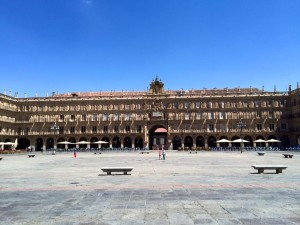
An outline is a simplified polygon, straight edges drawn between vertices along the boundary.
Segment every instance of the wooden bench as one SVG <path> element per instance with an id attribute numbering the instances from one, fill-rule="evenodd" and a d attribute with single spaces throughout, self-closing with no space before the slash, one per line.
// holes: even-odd
<path id="1" fill-rule="evenodd" d="M 102 171 L 107 173 L 107 175 L 111 175 L 112 172 L 123 172 L 124 175 L 127 175 L 127 173 L 132 171 L 133 169 L 133 167 L 102 167 L 101 169 Z"/>
<path id="2" fill-rule="evenodd" d="M 102 152 L 94 152 L 94 154 L 98 154 L 96 153 L 101 154 L 102 154 Z"/>
<path id="3" fill-rule="evenodd" d="M 189 152 L 191 153 L 190 154 L 194 153 L 197 154 L 198 152 L 194 150 Z"/>
<path id="4" fill-rule="evenodd" d="M 29 159 L 31 156 L 32 158 L 36 155 L 32 154 L 30 154 L 28 155 Z"/>
<path id="5" fill-rule="evenodd" d="M 293 154 L 284 154 L 282 155 L 286 158 L 292 158 L 293 156 Z"/>
<path id="6" fill-rule="evenodd" d="M 282 173 L 282 170 L 287 168 L 287 166 L 283 165 L 252 165 L 253 168 L 257 170 L 258 170 L 258 174 L 263 173 L 264 173 L 264 170 L 276 170 L 277 175 L 278 173 Z"/>
<path id="7" fill-rule="evenodd" d="M 148 154 L 151 152 L 149 151 L 145 150 L 143 150 L 145 151 L 140 151 L 141 154 L 145 154 L 143 153 Z"/>
<path id="8" fill-rule="evenodd" d="M 257 152 L 259 156 L 264 156 L 265 153 L 263 152 Z"/>

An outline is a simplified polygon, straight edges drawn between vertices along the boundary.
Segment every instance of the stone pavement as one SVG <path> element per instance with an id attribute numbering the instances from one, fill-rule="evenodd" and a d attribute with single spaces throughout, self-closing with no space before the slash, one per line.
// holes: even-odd
<path id="1" fill-rule="evenodd" d="M 166 161 L 158 160 L 158 152 L 154 151 L 149 154 L 140 154 L 136 152 L 124 153 L 104 153 L 98 156 L 91 153 L 78 153 L 76 160 L 71 153 L 59 153 L 55 155 L 36 153 L 35 158 L 29 158 L 25 155 L 4 155 L 0 165 L 0 225 L 47 225 L 52 224 L 73 225 L 130 225 L 139 224 L 180 225 L 205 224 L 214 225 L 218 224 L 285 225 L 300 224 L 300 153 L 294 153 L 294 158 L 284 158 L 281 152 L 268 152 L 263 156 L 258 156 L 256 152 L 200 152 L 196 154 L 190 154 L 186 152 L 168 151 Z M 289 166 L 282 174 L 277 174 L 272 171 L 268 171 L 264 174 L 259 174 L 250 166 L 254 164 L 281 164 Z M 109 177 L 99 169 L 106 166 L 134 166 L 131 175 L 116 174 Z"/>

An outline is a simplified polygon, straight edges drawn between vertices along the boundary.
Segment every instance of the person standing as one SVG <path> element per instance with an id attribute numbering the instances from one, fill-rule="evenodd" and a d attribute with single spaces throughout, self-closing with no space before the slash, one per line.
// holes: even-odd
<path id="1" fill-rule="evenodd" d="M 166 151 L 164 149 L 162 155 L 163 153 L 163 160 L 167 159 L 166 158 Z"/>
<path id="2" fill-rule="evenodd" d="M 75 148 L 74 150 L 74 158 L 76 158 L 77 157 L 76 150 Z"/>

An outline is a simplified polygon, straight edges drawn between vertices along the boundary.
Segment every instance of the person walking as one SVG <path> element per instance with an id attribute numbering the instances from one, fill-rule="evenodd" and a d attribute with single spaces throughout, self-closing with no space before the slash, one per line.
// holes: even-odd
<path id="1" fill-rule="evenodd" d="M 159 160 L 163 159 L 162 158 L 162 153 L 163 153 L 162 149 L 159 149 Z"/>
<path id="2" fill-rule="evenodd" d="M 74 150 L 74 158 L 76 158 L 77 157 L 76 150 L 75 148 Z"/>
<path id="3" fill-rule="evenodd" d="M 164 149 L 162 155 L 163 153 L 163 160 L 167 159 L 166 158 L 166 151 Z"/>

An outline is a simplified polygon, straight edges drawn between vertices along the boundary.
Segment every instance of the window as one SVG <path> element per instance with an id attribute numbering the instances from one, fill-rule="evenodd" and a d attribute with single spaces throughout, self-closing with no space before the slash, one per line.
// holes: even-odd
<path id="1" fill-rule="evenodd" d="M 97 126 L 92 126 L 92 132 L 95 133 L 97 132 Z"/>
<path id="2" fill-rule="evenodd" d="M 64 115 L 60 115 L 60 121 L 64 121 Z"/>
<path id="3" fill-rule="evenodd" d="M 220 103 L 220 108 L 224 108 L 225 107 L 225 103 L 223 102 Z"/>
<path id="4" fill-rule="evenodd" d="M 214 124 L 209 124 L 209 131 L 214 131 Z"/>
<path id="5" fill-rule="evenodd" d="M 119 114 L 117 113 L 115 113 L 114 120 L 117 121 L 119 120 Z"/>
<path id="6" fill-rule="evenodd" d="M 103 116 L 103 121 L 108 121 L 108 114 L 106 112 Z"/>
<path id="7" fill-rule="evenodd" d="M 115 126 L 114 129 L 115 132 L 118 132 L 119 130 L 119 126 Z"/>
<path id="8" fill-rule="evenodd" d="M 262 130 L 262 124 L 257 124 L 257 130 Z"/>
<path id="9" fill-rule="evenodd" d="M 59 134 L 63 134 L 64 132 L 64 127 L 59 127 Z"/>
<path id="10" fill-rule="evenodd" d="M 74 121 L 75 119 L 75 115 L 71 115 L 71 121 Z"/>
<path id="11" fill-rule="evenodd" d="M 208 119 L 215 119 L 214 114 L 214 112 L 209 112 L 208 115 Z"/>
<path id="12" fill-rule="evenodd" d="M 126 132 L 129 132 L 130 131 L 130 127 L 131 126 L 127 125 L 125 127 Z"/>
<path id="13" fill-rule="evenodd" d="M 81 128 L 81 132 L 84 133 L 86 132 L 86 126 L 82 126 Z"/>
<path id="14" fill-rule="evenodd" d="M 198 112 L 196 114 L 196 119 L 199 119 L 197 120 L 201 119 L 201 114 L 202 113 Z"/>
<path id="15" fill-rule="evenodd" d="M 255 107 L 260 107 L 261 105 L 261 101 L 255 101 Z"/>
<path id="16" fill-rule="evenodd" d="M 126 121 L 130 120 L 130 114 L 128 113 L 125 114 L 125 119 Z"/>
<path id="17" fill-rule="evenodd" d="M 93 121 L 97 121 L 98 119 L 98 115 L 95 113 L 93 113 Z"/>
<path id="18" fill-rule="evenodd" d="M 178 103 L 177 102 L 173 104 L 174 109 L 178 109 Z"/>
<path id="19" fill-rule="evenodd" d="M 114 110 L 119 110 L 119 105 L 114 105 Z"/>
<path id="20" fill-rule="evenodd" d="M 103 126 L 103 132 L 108 132 L 108 126 Z"/>
<path id="21" fill-rule="evenodd" d="M 184 108 L 187 109 L 191 108 L 190 107 L 190 103 L 189 102 L 185 102 L 184 104 Z"/>
<path id="22" fill-rule="evenodd" d="M 196 108 L 200 108 L 201 106 L 201 102 L 196 102 Z"/>
<path id="23" fill-rule="evenodd" d="M 76 127 L 72 126 L 70 128 L 70 133 L 75 133 L 75 128 Z"/>
<path id="24" fill-rule="evenodd" d="M 141 132 L 142 130 L 141 125 L 137 125 L 137 126 L 136 130 L 137 128 L 137 132 Z"/>
<path id="25" fill-rule="evenodd" d="M 270 100 L 268 100 L 268 106 L 272 106 L 272 101 Z"/>
<path id="26" fill-rule="evenodd" d="M 130 105 L 126 104 L 125 106 L 125 110 L 129 110 L 130 109 Z"/>
<path id="27" fill-rule="evenodd" d="M 283 130 L 287 130 L 287 125 L 288 124 L 284 123 L 282 124 L 281 125 L 281 129 Z"/>
<path id="28" fill-rule="evenodd" d="M 87 117 L 86 114 L 83 114 L 82 117 L 82 121 L 86 121 Z"/>
<path id="29" fill-rule="evenodd" d="M 185 120 L 189 120 L 190 118 L 190 113 L 185 113 Z"/>
<path id="30" fill-rule="evenodd" d="M 269 128 L 272 132 L 274 129 L 274 124 L 269 124 Z"/>
<path id="31" fill-rule="evenodd" d="M 219 116 L 221 120 L 222 119 L 226 119 L 226 113 L 224 112 L 220 112 Z"/>

